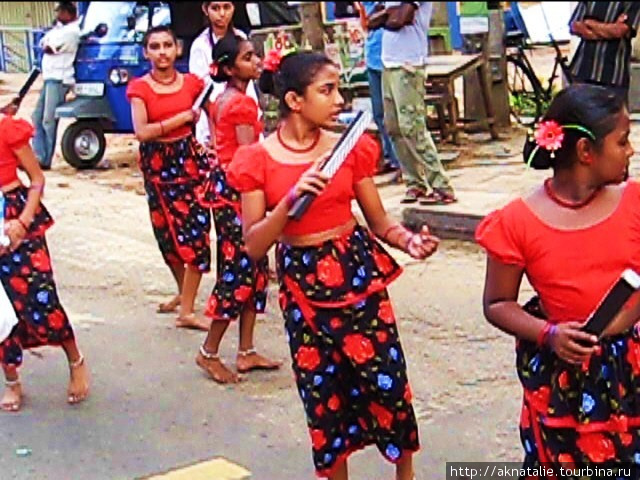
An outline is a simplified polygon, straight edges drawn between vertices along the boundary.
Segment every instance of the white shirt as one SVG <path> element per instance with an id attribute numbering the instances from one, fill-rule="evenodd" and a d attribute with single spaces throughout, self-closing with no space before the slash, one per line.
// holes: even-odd
<path id="1" fill-rule="evenodd" d="M 190 50 L 189 63 L 189 71 L 201 78 L 208 76 L 212 61 L 212 52 L 213 46 L 210 39 L 209 32 L 209 28 L 205 28 L 193 42 Z M 208 145 L 211 137 L 207 113 L 203 111 L 196 125 L 196 138 L 202 145 Z M 208 101 L 213 102 L 224 91 L 225 83 L 214 82 L 214 88 Z M 253 81 L 248 84 L 247 91 L 247 95 L 254 99 L 259 106 L 259 102 L 255 86 Z M 247 37 L 242 30 L 234 29 L 236 35 L 246 39 Z M 214 44 L 218 42 L 219 38 L 212 32 Z"/>
<path id="2" fill-rule="evenodd" d="M 80 40 L 80 36 L 79 19 L 65 24 L 57 22 L 55 26 L 43 36 L 40 42 L 42 48 L 49 47 L 53 50 L 53 54 L 43 53 L 42 64 L 42 75 L 44 80 L 56 80 L 61 81 L 65 84 L 71 85 L 75 83 L 75 79 L 74 62 Z"/>
<path id="3" fill-rule="evenodd" d="M 399 67 L 406 65 L 417 67 L 426 65 L 428 54 L 428 33 L 432 12 L 432 2 L 411 2 L 417 5 L 413 24 L 405 26 L 397 31 L 384 30 L 382 37 L 382 51 L 381 56 L 384 67 L 389 68 Z M 395 2 L 385 2 L 385 7 L 387 8 L 399 5 L 406 2 L 393 1 Z"/>

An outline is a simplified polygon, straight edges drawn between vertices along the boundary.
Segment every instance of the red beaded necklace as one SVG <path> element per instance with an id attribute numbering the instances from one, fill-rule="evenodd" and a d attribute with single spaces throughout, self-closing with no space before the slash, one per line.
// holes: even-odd
<path id="1" fill-rule="evenodd" d="M 161 85 L 170 85 L 174 83 L 176 81 L 178 72 L 175 69 L 173 72 L 173 76 L 168 80 L 161 80 L 157 78 L 156 77 L 153 72 L 154 71 L 150 71 L 149 74 L 153 81 Z"/>
<path id="2" fill-rule="evenodd" d="M 563 199 L 558 196 L 553 190 L 551 186 L 552 178 L 545 179 L 544 186 L 545 192 L 550 199 L 555 203 L 562 207 L 576 210 L 581 208 L 591 203 L 600 191 L 601 189 L 600 187 L 596 189 L 585 199 L 581 201 L 577 202 L 571 202 Z"/>
<path id="3" fill-rule="evenodd" d="M 277 138 L 280 143 L 285 149 L 294 153 L 307 153 L 313 150 L 317 145 L 320 139 L 321 132 L 319 128 L 317 131 L 317 134 L 310 146 L 300 149 L 292 147 L 286 144 L 283 139 L 281 133 L 281 129 L 279 126 L 277 129 Z"/>

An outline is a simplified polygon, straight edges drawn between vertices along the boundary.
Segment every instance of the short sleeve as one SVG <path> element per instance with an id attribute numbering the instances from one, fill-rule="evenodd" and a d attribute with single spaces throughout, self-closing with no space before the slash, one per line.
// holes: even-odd
<path id="1" fill-rule="evenodd" d="M 378 162 L 380 158 L 381 150 L 379 144 L 372 136 L 365 134 L 357 142 L 352 154 L 354 157 L 354 163 L 353 170 L 354 174 L 353 183 L 356 183 L 367 177 L 371 177 L 376 173 Z"/>
<path id="2" fill-rule="evenodd" d="M 187 87 L 191 94 L 194 101 L 202 91 L 204 87 L 204 80 L 196 75 L 188 72 L 185 76 L 185 80 L 187 83 Z"/>
<path id="3" fill-rule="evenodd" d="M 265 153 L 258 150 L 263 148 L 258 144 L 240 146 L 235 153 L 231 162 L 227 168 L 227 178 L 231 186 L 240 192 L 248 192 L 256 190 L 263 190 L 265 181 L 265 168 L 264 164 L 265 160 Z"/>
<path id="4" fill-rule="evenodd" d="M 475 236 L 476 242 L 481 246 L 492 256 L 496 258 L 503 263 L 523 267 L 525 266 L 525 257 L 514 230 L 514 225 L 509 220 L 508 210 L 510 205 L 500 210 L 495 211 L 486 216 L 480 223 L 476 229 Z"/>
<path id="5" fill-rule="evenodd" d="M 131 102 L 131 98 L 139 98 L 146 102 L 147 96 L 147 87 L 144 85 L 145 81 L 139 78 L 129 83 L 126 92 L 127 99 Z"/>
<path id="6" fill-rule="evenodd" d="M 229 102 L 230 103 L 227 109 L 226 117 L 230 124 L 235 125 L 254 125 L 257 123 L 259 114 L 258 111 L 258 106 L 254 99 L 246 95 L 238 95 Z"/>
<path id="7" fill-rule="evenodd" d="M 2 137 L 9 148 L 13 150 L 20 148 L 29 143 L 30 140 L 34 133 L 34 128 L 30 123 L 22 119 L 16 119 L 12 117 L 5 117 L 3 124 L 3 130 Z"/>

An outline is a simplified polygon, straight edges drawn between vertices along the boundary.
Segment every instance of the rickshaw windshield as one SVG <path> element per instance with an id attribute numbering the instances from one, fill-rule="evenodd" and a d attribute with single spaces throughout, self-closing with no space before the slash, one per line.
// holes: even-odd
<path id="1" fill-rule="evenodd" d="M 125 42 L 138 41 L 141 34 L 145 32 L 148 28 L 149 7 L 143 3 L 131 2 L 91 1 L 82 22 L 82 34 L 88 41 L 96 43 Z M 170 13 L 168 5 L 163 1 L 154 10 L 153 25 L 170 24 Z M 130 28 L 131 23 L 135 23 L 135 28 Z"/>

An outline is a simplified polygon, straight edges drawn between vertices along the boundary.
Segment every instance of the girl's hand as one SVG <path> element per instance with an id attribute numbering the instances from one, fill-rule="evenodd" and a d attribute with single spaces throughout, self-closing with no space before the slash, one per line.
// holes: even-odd
<path id="1" fill-rule="evenodd" d="M 550 339 L 549 344 L 552 350 L 563 360 L 569 363 L 579 365 L 583 363 L 596 351 L 598 338 L 593 335 L 579 330 L 584 324 L 577 322 L 568 322 L 566 323 L 561 323 L 556 326 L 556 331 Z"/>
<path id="2" fill-rule="evenodd" d="M 431 235 L 428 226 L 424 225 L 419 232 L 412 235 L 408 242 L 406 252 L 413 258 L 421 260 L 431 256 L 437 249 L 440 241 L 438 237 Z"/>
<path id="3" fill-rule="evenodd" d="M 298 198 L 305 193 L 310 193 L 316 195 L 320 195 L 327 185 L 328 177 L 319 170 L 319 164 L 318 162 L 305 172 L 304 172 L 293 188 L 294 194 Z"/>
<path id="4" fill-rule="evenodd" d="M 5 227 L 5 235 L 9 236 L 10 243 L 8 247 L 9 251 L 13 251 L 17 249 L 20 245 L 26 236 L 27 232 L 22 224 L 17 220 L 13 219 L 6 222 Z"/>

